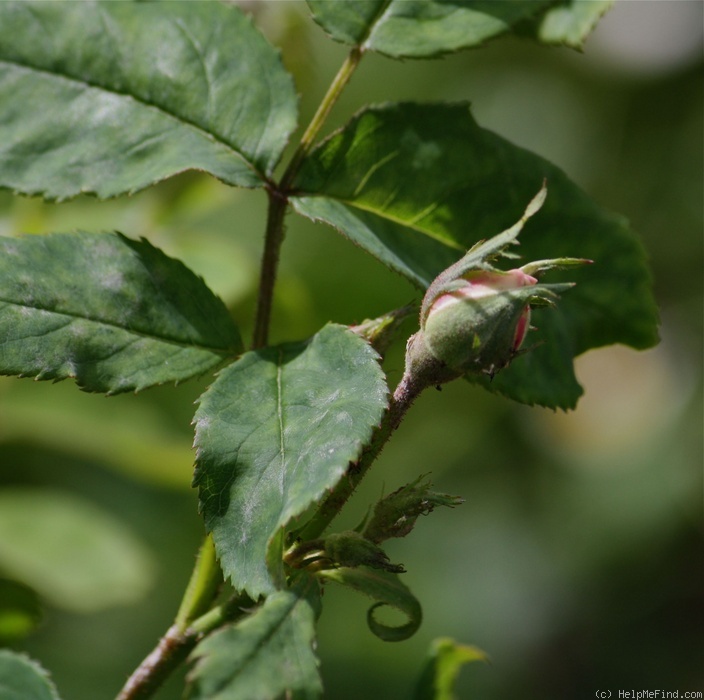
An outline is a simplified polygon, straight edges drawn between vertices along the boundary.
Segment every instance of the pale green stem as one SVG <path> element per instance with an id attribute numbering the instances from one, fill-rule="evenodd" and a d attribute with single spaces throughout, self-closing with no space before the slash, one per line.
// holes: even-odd
<path id="1" fill-rule="evenodd" d="M 210 607 L 219 587 L 222 582 L 222 575 L 220 567 L 217 561 L 212 535 L 207 535 L 198 554 L 195 566 L 185 592 L 175 620 L 175 626 L 180 631 L 184 631 L 191 621 L 205 613 Z"/>

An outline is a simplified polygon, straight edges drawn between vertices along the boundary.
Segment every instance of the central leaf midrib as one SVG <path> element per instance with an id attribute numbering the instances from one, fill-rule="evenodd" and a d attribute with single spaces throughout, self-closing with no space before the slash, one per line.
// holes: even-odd
<path id="1" fill-rule="evenodd" d="M 159 335 L 151 334 L 145 331 L 128 328 L 117 323 L 100 318 L 95 318 L 69 311 L 59 311 L 37 305 L 26 304 L 0 297 L 0 304 L 4 303 L 12 306 L 46 312 L 58 316 L 64 316 L 70 318 L 113 328 L 129 333 L 136 336 L 147 338 L 187 348 L 196 348 L 224 356 L 228 356 L 235 348 L 221 348 L 189 342 L 165 335 Z"/>
<path id="2" fill-rule="evenodd" d="M 292 195 L 292 197 L 318 197 L 333 200 L 351 208 L 357 209 L 377 216 L 421 234 L 448 247 L 463 251 L 466 249 L 460 244 L 443 238 L 428 229 L 424 229 L 414 224 L 411 224 L 404 220 L 389 214 L 385 211 L 366 206 L 356 201 L 322 192 L 321 193 L 300 191 Z"/>
<path id="3" fill-rule="evenodd" d="M 240 149 L 217 134 L 188 119 L 169 111 L 159 104 L 153 103 L 127 92 L 123 92 L 67 74 L 14 60 L 1 58 L 0 65 L 12 66 L 70 82 L 92 89 L 100 90 L 106 93 L 123 98 L 127 98 L 147 108 L 156 110 L 168 118 L 195 130 L 216 143 L 225 147 L 243 161 L 248 168 L 261 180 L 266 180 L 266 176 L 262 173 L 257 168 Z"/>

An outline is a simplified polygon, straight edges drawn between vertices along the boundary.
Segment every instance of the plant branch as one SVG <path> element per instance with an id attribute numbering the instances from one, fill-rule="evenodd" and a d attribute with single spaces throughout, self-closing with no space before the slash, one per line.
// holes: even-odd
<path id="1" fill-rule="evenodd" d="M 167 678 L 187 657 L 198 641 L 198 635 L 185 633 L 175 623 L 159 641 L 153 651 L 147 656 L 133 673 L 115 700 L 145 700 L 151 697 Z"/>
<path id="2" fill-rule="evenodd" d="M 283 243 L 285 233 L 283 224 L 287 205 L 287 192 L 303 160 L 308 153 L 325 120 L 360 61 L 363 52 L 358 48 L 354 48 L 350 52 L 331 84 L 304 133 L 278 186 L 272 183 L 268 186 L 269 204 L 264 246 L 260 271 L 260 280 L 252 348 L 257 349 L 267 345 L 274 289 L 281 247 Z"/>
<path id="3" fill-rule="evenodd" d="M 184 595 L 175 620 L 175 626 L 181 632 L 185 631 L 191 621 L 205 613 L 210 607 L 219 587 L 222 582 L 222 573 L 216 558 L 214 543 L 210 533 L 205 539 L 198 554 L 195 566 Z"/>
<path id="4" fill-rule="evenodd" d="M 176 623 L 170 627 L 152 651 L 132 674 L 115 700 L 146 700 L 152 696 L 171 674 L 186 658 L 204 636 L 218 627 L 243 615 L 246 609 L 255 604 L 247 595 L 234 597 L 226 603 L 215 607 L 193 621 L 191 625 L 182 629 Z"/>
<path id="5" fill-rule="evenodd" d="M 355 46 L 349 53 L 332 82 L 327 92 L 301 138 L 298 146 L 281 180 L 281 191 L 286 192 L 297 172 L 301 163 L 310 150 L 316 137 L 330 112 L 340 95 L 352 76 L 363 55 L 361 48 Z"/>
<path id="6" fill-rule="evenodd" d="M 390 404 L 381 424 L 376 430 L 369 445 L 364 449 L 358 461 L 350 464 L 346 474 L 320 505 L 316 513 L 308 523 L 295 535 L 304 542 L 319 538 L 353 493 L 396 429 L 400 424 L 411 405 L 427 384 L 421 383 L 412 378 L 410 373 L 406 372 L 391 397 Z"/>
<path id="7" fill-rule="evenodd" d="M 284 238 L 284 229 L 283 225 L 287 204 L 287 199 L 274 190 L 269 190 L 269 204 L 264 246 L 260 272 L 260 279 L 254 332 L 252 344 L 252 350 L 267 346 L 274 288 L 281 246 Z"/>
<path id="8" fill-rule="evenodd" d="M 241 613 L 242 600 L 236 598 L 226 604 L 208 610 L 222 581 L 222 574 L 216 559 L 212 537 L 208 536 L 202 546 L 175 621 L 153 650 L 133 673 L 118 696 L 116 700 L 144 700 L 152 695 L 176 667 L 183 662 L 202 636 Z M 256 349 L 267 345 L 276 275 L 284 233 L 284 219 L 288 202 L 287 195 L 288 189 L 328 115 L 360 61 L 363 52 L 358 48 L 353 48 L 334 79 L 302 137 L 278 186 L 274 182 L 268 185 L 269 202 L 252 347 Z"/>

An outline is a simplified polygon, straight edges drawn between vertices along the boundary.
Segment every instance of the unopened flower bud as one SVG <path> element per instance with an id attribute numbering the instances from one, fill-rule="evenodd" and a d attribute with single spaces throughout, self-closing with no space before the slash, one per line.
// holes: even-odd
<path id="1" fill-rule="evenodd" d="M 429 385 L 445 383 L 466 373 L 482 373 L 492 375 L 508 365 L 519 352 L 530 328 L 531 306 L 555 305 L 559 293 L 570 288 L 571 284 L 541 284 L 537 278 L 547 271 L 580 265 L 591 261 L 573 258 L 565 258 L 536 261 L 506 272 L 496 268 L 492 264 L 497 257 L 515 257 L 504 250 L 510 245 L 516 244 L 518 235 L 527 219 L 540 210 L 547 192 L 544 186 L 527 207 L 522 218 L 511 228 L 471 248 L 465 256 L 438 275 L 428 288 L 421 305 L 420 331 L 409 339 L 406 358 L 406 377 L 418 390 Z"/>
<path id="2" fill-rule="evenodd" d="M 507 365 L 520 349 L 530 325 L 530 302 L 536 299 L 536 290 L 531 288 L 539 281 L 518 268 L 507 272 L 478 270 L 469 272 L 449 291 L 441 294 L 432 302 L 422 329 L 424 338 L 430 352 L 450 368 L 463 372 L 481 371 L 492 374 Z"/>

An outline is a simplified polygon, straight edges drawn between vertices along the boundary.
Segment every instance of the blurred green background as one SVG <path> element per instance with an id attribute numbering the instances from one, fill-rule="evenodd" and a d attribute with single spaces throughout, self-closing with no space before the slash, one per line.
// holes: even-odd
<path id="1" fill-rule="evenodd" d="M 444 634 L 486 650 L 493 662 L 464 668 L 458 686 L 459 698 L 490 700 L 592 698 L 598 689 L 703 690 L 704 562 L 702 543 L 702 307 L 704 3 L 621 1 L 604 19 L 582 53 L 509 39 L 439 60 L 398 62 L 367 55 L 330 119 L 330 130 L 368 102 L 470 100 L 479 123 L 557 163 L 601 205 L 627 215 L 649 253 L 662 320 L 662 345 L 642 354 L 618 346 L 589 353 L 578 360 L 578 375 L 587 392 L 576 411 L 566 414 L 515 405 L 460 382 L 422 396 L 339 522 L 354 526 L 372 500 L 429 471 L 437 490 L 465 496 L 466 504 L 424 517 L 408 539 L 390 542 L 389 554 L 409 570 L 404 579 L 424 605 L 425 621 L 417 636 L 400 644 L 381 643 L 365 627 L 367 600 L 329 585 L 318 641 L 328 699 L 407 698 L 431 640 Z M 81 393 L 72 383 L 50 384 L 0 377 L 0 596 L 33 594 L 2 579 L 21 580 L 39 592 L 45 612 L 36 631 L 11 645 L 37 658 L 50 670 L 65 700 L 111 699 L 172 621 L 203 533 L 195 493 L 190 489 L 193 404 L 209 380 L 108 398 Z M 57 206 L 0 193 L 0 235 L 75 230 L 119 230 L 132 237 L 143 236 L 192 267 L 225 299 L 246 334 L 251 329 L 266 201 L 262 192 L 234 190 L 198 174 L 186 174 L 128 199 L 100 202 L 85 197 Z M 352 324 L 419 298 L 411 286 L 327 228 L 290 216 L 274 314 L 273 342 L 307 337 L 329 320 Z M 298 2 L 249 2 L 257 23 L 281 51 L 301 95 L 302 125 L 306 123 L 347 52 L 326 39 Z M 391 384 L 401 376 L 403 342 L 386 359 Z M 181 697 L 178 676 L 156 696 L 162 700 Z M 27 621 L 5 619 L 5 642 Z"/>

